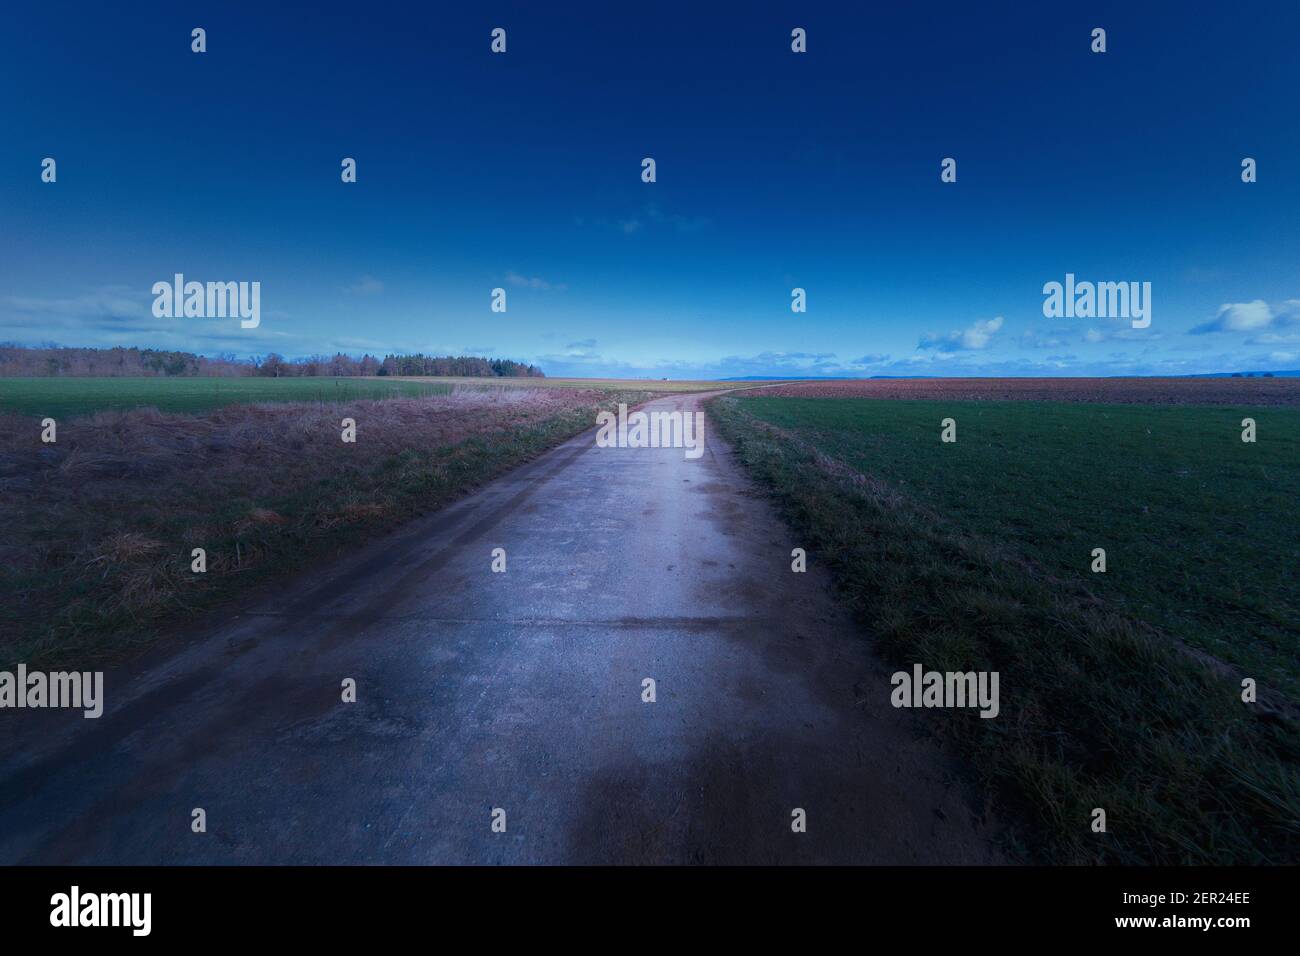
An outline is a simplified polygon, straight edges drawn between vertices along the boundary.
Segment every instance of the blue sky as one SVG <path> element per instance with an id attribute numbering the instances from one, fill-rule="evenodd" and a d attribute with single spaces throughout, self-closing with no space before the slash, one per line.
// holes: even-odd
<path id="1" fill-rule="evenodd" d="M 82 346 L 119 344 L 245 355 L 409 351 L 469 353 L 537 362 L 550 374 L 597 375 L 1147 374 L 1300 367 L 1300 4 L 1239 4 L 1027 3 L 897 4 L 740 4 L 441 5 L 25 4 L 9 10 L 0 40 L 0 340 Z M 179 271 L 196 280 L 261 282 L 262 325 L 245 330 L 234 319 L 154 319 L 150 287 Z M 1042 286 L 1070 272 L 1082 280 L 1151 282 L 1152 325 L 1139 331 L 1122 319 L 1045 319 Z M 340 182 L 341 158 L 357 158 L 358 182 Z M 189 51 L 194 26 L 208 30 L 208 53 Z M 1242 157 L 1258 160 L 1258 183 L 1241 182 Z M 808 53 L 790 52 L 792 28 L 807 29 Z M 808 312 L 791 313 L 791 288 L 807 289 Z M 490 290 L 507 289 L 508 312 L 490 312 Z M 492 55 L 489 32 L 507 29 L 507 53 Z M 57 159 L 58 182 L 40 182 L 40 161 Z M 1107 53 L 1090 52 L 1092 28 L 1107 29 Z M 942 158 L 957 159 L 957 183 L 940 182 Z M 640 182 L 644 156 L 656 158 L 658 182 Z"/>

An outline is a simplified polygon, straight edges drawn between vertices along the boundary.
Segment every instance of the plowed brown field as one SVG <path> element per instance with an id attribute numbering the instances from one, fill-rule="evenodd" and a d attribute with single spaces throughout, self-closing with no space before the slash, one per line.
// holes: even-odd
<path id="1" fill-rule="evenodd" d="M 987 400 L 1027 400 L 1132 404 L 1265 405 L 1300 406 L 1300 378 L 964 378 L 874 379 L 794 383 L 765 388 L 762 394 L 796 397 Z"/>

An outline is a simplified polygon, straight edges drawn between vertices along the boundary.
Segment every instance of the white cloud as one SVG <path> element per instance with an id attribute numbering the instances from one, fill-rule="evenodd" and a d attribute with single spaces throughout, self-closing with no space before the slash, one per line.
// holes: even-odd
<path id="1" fill-rule="evenodd" d="M 675 212 L 667 212 L 652 202 L 628 218 L 617 220 L 614 226 L 625 235 L 633 235 L 646 230 L 662 230 L 669 229 L 679 233 L 693 233 L 710 228 L 713 222 L 706 217 L 690 216 Z"/>
<path id="2" fill-rule="evenodd" d="M 152 296 L 148 291 L 120 286 L 108 286 L 77 295 L 56 297 L 0 296 L 0 341 L 30 346 L 109 347 L 119 346 L 190 351 L 210 355 L 233 352 L 240 355 L 261 354 L 271 351 L 294 356 L 340 351 L 377 350 L 394 346 L 332 336 L 314 336 L 274 328 L 266 321 L 256 329 L 241 329 L 238 317 L 193 319 L 159 318 L 152 315 Z M 284 312 L 264 310 L 264 318 Z"/>
<path id="3" fill-rule="evenodd" d="M 1038 349 L 1049 348 L 1057 349 L 1066 347 L 1070 337 L 1069 332 L 1055 329 L 1046 332 L 1034 329 L 1030 329 L 1022 333 L 1019 339 L 1019 343 L 1022 347 Z"/>
<path id="4" fill-rule="evenodd" d="M 1124 340 L 1150 342 L 1157 341 L 1164 337 L 1161 333 L 1127 327 L 1105 330 L 1094 328 L 1087 329 L 1084 334 L 1084 341 L 1091 344 L 1115 340 Z"/>
<path id="5" fill-rule="evenodd" d="M 365 295 L 375 295 L 382 294 L 385 289 L 384 283 L 380 280 L 368 275 L 363 275 L 358 282 L 349 287 L 347 291 L 354 294 Z"/>
<path id="6" fill-rule="evenodd" d="M 941 335 L 928 333 L 922 336 L 918 344 L 919 349 L 938 349 L 944 351 L 971 350 L 981 350 L 987 348 L 994 334 L 1000 330 L 1005 322 L 1002 316 L 987 320 L 978 320 L 969 328 Z"/>
<path id="7" fill-rule="evenodd" d="M 554 283 L 539 277 L 526 277 L 512 270 L 506 273 L 506 280 L 510 285 L 540 291 L 564 291 L 568 285 L 561 283 Z"/>
<path id="8" fill-rule="evenodd" d="M 1267 332 L 1247 339 L 1245 345 L 1272 345 L 1300 343 L 1300 331 L 1295 332 Z"/>
<path id="9" fill-rule="evenodd" d="M 1281 325 L 1290 325 L 1300 322 L 1300 300 L 1287 300 L 1274 309 L 1261 298 L 1247 303 L 1229 303 L 1221 305 L 1214 319 L 1190 329 L 1190 334 L 1200 334 L 1224 332 L 1253 332 Z"/>

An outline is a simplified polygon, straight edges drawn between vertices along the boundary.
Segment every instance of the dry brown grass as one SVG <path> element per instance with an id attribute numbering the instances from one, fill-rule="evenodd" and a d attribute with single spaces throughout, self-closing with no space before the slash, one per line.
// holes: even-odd
<path id="1" fill-rule="evenodd" d="M 200 415 L 165 413 L 152 408 L 98 413 L 59 424 L 57 444 L 42 445 L 36 419 L 0 414 L 0 522 L 7 532 L 0 550 L 0 656 L 53 654 L 88 646 L 82 637 L 111 642 L 114 635 L 204 602 L 236 573 L 286 568 L 359 532 L 372 532 L 439 504 L 594 422 L 595 408 L 646 396 L 605 390 L 456 387 L 447 395 L 332 404 L 302 403 L 232 405 Z M 190 573 L 191 548 L 207 550 L 207 574 Z M 356 444 L 341 441 L 343 418 L 356 420 Z"/>

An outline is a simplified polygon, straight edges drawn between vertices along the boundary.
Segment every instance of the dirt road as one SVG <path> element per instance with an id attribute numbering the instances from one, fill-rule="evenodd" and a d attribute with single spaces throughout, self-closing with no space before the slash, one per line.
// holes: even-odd
<path id="1" fill-rule="evenodd" d="M 709 430 L 703 457 L 689 461 L 680 449 L 597 448 L 590 431 L 448 508 L 315 572 L 164 651 L 105 677 L 105 713 L 96 721 L 68 711 L 0 712 L 0 863 L 971 863 L 996 861 L 986 824 L 976 820 L 949 763 L 918 732 L 922 718 L 889 707 L 889 675 L 835 605 L 815 559 L 805 575 L 790 572 L 790 535 Z M 649 410 L 695 410 L 706 396 L 683 394 L 656 401 Z M 343 679 L 356 680 L 357 702 L 341 701 Z M 491 571 L 494 548 L 506 549 L 506 572 Z M 791 832 L 795 807 L 806 811 L 806 833 Z M 206 813 L 206 833 L 191 832 L 194 808 Z M 643 702 L 644 679 L 655 680 L 656 702 Z M 492 832 L 494 808 L 504 810 L 505 832 Z"/>

